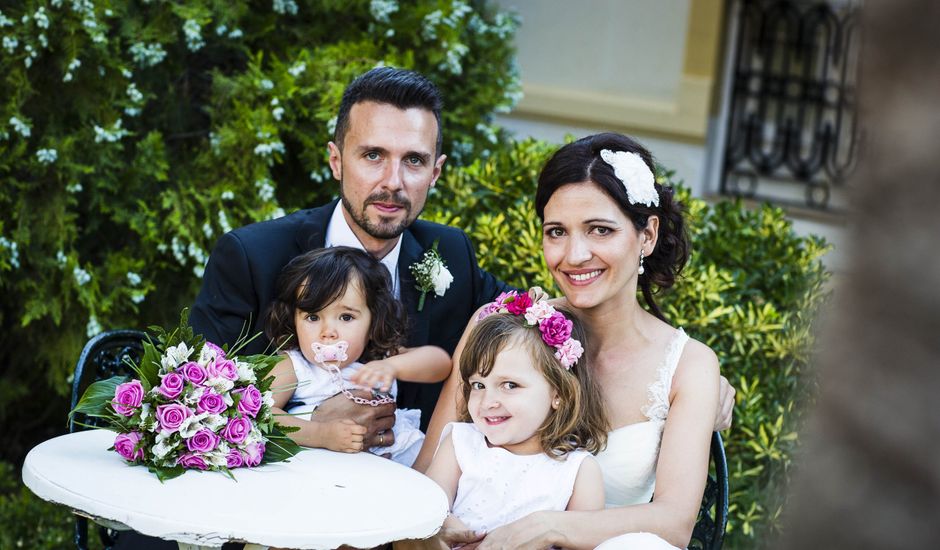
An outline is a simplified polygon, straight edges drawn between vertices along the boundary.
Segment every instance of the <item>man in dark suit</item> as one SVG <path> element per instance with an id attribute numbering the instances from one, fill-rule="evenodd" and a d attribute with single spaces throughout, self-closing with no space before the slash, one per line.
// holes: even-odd
<path id="1" fill-rule="evenodd" d="M 458 229 L 418 220 L 430 189 L 435 185 L 444 163 L 440 122 L 441 98 L 434 84 L 415 72 L 391 68 L 378 68 L 361 75 L 348 86 L 342 99 L 333 142 L 328 144 L 333 175 L 340 183 L 340 200 L 273 220 L 242 227 L 221 237 L 206 265 L 203 284 L 189 318 L 193 328 L 212 342 L 232 344 L 241 334 L 262 332 L 266 310 L 271 302 L 278 273 L 293 257 L 312 249 L 343 244 L 364 249 L 383 262 L 392 274 L 395 290 L 406 308 L 410 319 L 407 346 L 433 344 L 452 353 L 469 318 L 477 307 L 493 299 L 506 286 L 479 268 L 468 236 Z M 365 407 L 338 396 L 318 409 L 315 418 L 350 417 L 368 428 L 366 446 L 390 444 L 393 407 Z M 416 309 L 420 294 L 409 267 L 419 261 L 436 240 L 438 251 L 455 280 L 441 297 L 429 292 L 421 312 Z M 440 384 L 400 383 L 398 406 L 422 409 L 422 428 L 426 427 L 440 391 Z M 247 353 L 262 352 L 269 342 L 260 337 L 244 348 Z"/>

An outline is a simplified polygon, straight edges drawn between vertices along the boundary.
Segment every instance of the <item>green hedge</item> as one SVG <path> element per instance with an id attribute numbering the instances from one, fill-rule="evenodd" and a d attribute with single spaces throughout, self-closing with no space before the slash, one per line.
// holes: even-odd
<path id="1" fill-rule="evenodd" d="M 483 1 L 416 0 L 400 6 L 393 0 L 150 1 L 30 0 L 0 6 L 0 294 L 0 492 L 0 547 L 56 548 L 70 538 L 67 511 L 35 500 L 17 481 L 16 466 L 30 446 L 65 429 L 69 375 L 85 339 L 102 329 L 172 323 L 197 292 L 203 264 L 213 242 L 227 229 L 325 201 L 336 192 L 326 165 L 325 146 L 344 84 L 357 74 L 380 63 L 416 68 L 440 85 L 446 97 L 445 148 L 451 158 L 424 217 L 463 227 L 471 234 L 483 266 L 514 285 L 553 287 L 540 255 L 540 232 L 531 203 L 537 172 L 555 146 L 535 141 L 507 143 L 491 122 L 492 113 L 511 108 L 520 92 L 509 43 L 518 22 Z M 690 200 L 696 250 L 683 282 L 662 299 L 669 317 L 719 352 L 724 371 L 739 390 L 735 427 L 726 439 L 732 475 L 732 521 L 728 540 L 732 547 L 751 547 L 773 528 L 782 502 L 778 489 L 785 485 L 800 409 L 793 406 L 805 391 L 798 383 L 812 343 L 810 316 L 822 298 L 825 274 L 818 260 L 825 246 L 816 239 L 796 238 L 780 210 Z"/>

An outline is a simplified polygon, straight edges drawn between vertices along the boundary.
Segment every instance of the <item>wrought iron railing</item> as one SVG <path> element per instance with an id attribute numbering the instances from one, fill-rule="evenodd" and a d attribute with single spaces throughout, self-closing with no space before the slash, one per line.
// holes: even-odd
<path id="1" fill-rule="evenodd" d="M 854 167 L 858 156 L 860 133 L 857 123 L 856 81 L 859 47 L 858 19 L 860 4 L 856 1 L 830 2 L 743 0 L 737 21 L 737 38 L 734 51 L 730 109 L 721 186 L 721 193 L 781 204 L 838 212 L 842 207 L 833 197 Z"/>

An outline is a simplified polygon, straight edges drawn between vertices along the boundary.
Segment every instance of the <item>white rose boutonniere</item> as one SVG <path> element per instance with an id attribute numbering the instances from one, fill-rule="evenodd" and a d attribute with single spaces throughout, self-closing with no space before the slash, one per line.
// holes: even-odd
<path id="1" fill-rule="evenodd" d="M 421 260 L 411 265 L 410 269 L 416 280 L 416 287 L 421 293 L 417 310 L 422 311 L 427 293 L 432 291 L 438 296 L 443 296 L 453 280 L 453 276 L 448 269 L 437 249 L 439 240 L 436 239 L 431 248 L 426 251 Z"/>

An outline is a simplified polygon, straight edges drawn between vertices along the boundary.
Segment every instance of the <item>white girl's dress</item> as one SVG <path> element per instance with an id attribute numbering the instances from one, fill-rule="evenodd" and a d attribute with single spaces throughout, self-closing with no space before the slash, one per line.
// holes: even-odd
<path id="1" fill-rule="evenodd" d="M 670 407 L 669 396 L 673 377 L 683 350 L 689 338 L 682 329 L 678 329 L 668 345 L 657 377 L 649 386 L 649 403 L 643 411 L 648 420 L 624 426 L 609 432 L 607 447 L 596 456 L 603 475 L 607 508 L 647 503 L 651 500 L 655 487 L 656 466 L 665 422 Z M 636 549 L 643 550 L 672 550 L 676 548 L 657 536 L 649 533 L 630 533 L 604 541 L 596 550 Z"/>
<path id="2" fill-rule="evenodd" d="M 289 350 L 287 354 L 291 361 L 297 380 L 297 384 L 288 406 L 287 412 L 306 420 L 310 420 L 313 410 L 324 401 L 336 395 L 341 389 L 334 381 L 329 371 L 308 361 L 299 350 Z M 420 409 L 396 409 L 396 419 L 392 431 L 394 435 L 394 444 L 386 447 L 373 447 L 368 450 L 374 454 L 381 455 L 390 454 L 390 459 L 409 467 L 413 464 L 421 448 L 425 436 L 420 430 Z M 348 380 L 363 364 L 355 362 L 340 370 L 343 382 L 348 389 L 363 389 Z M 389 393 L 394 399 L 397 395 L 397 382 L 393 382 Z"/>
<path id="3" fill-rule="evenodd" d="M 442 438 L 451 432 L 457 460 L 461 471 L 452 513 L 470 529 L 488 531 L 519 519 L 535 511 L 552 510 L 561 511 L 567 508 L 582 461 L 590 454 L 580 449 L 569 453 L 563 459 L 554 459 L 543 453 L 531 455 L 517 455 L 499 447 L 489 447 L 483 435 L 472 423 L 450 423 L 443 432 Z"/>

